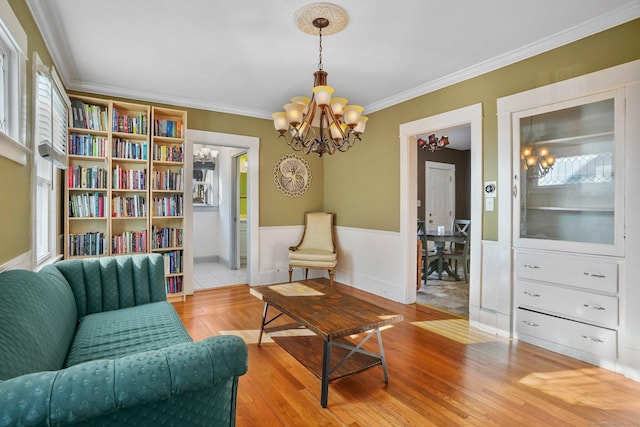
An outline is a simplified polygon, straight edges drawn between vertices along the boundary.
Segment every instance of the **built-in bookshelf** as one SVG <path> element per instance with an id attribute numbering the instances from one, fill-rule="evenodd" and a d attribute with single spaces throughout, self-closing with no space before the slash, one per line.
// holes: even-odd
<path id="1" fill-rule="evenodd" d="M 80 98 L 72 98 L 69 128 L 68 164 L 65 176 L 65 231 L 64 258 L 101 256 L 110 254 L 109 237 L 110 224 L 109 159 L 109 115 L 110 101 L 101 99 L 84 97 Z"/>
<path id="2" fill-rule="evenodd" d="M 152 107 L 153 128 L 151 134 L 150 167 L 151 251 L 162 253 L 165 259 L 165 283 L 169 298 L 184 299 L 184 271 L 183 267 L 184 249 L 184 202 L 185 192 L 184 167 L 184 149 L 186 122 L 187 117 L 185 111 L 156 107 Z"/>
<path id="3" fill-rule="evenodd" d="M 146 105 L 118 102 L 113 101 L 111 115 L 111 223 L 111 254 L 116 255 L 121 254 L 144 253 L 148 252 L 149 234 L 149 188 L 148 165 L 150 107 Z"/>
<path id="4" fill-rule="evenodd" d="M 169 299 L 184 299 L 184 139 L 186 127 L 186 112 L 140 104 L 82 96 L 71 95 L 71 110 L 69 128 L 69 162 L 66 175 L 65 198 L 67 205 L 65 212 L 65 258 L 156 252 L 161 253 L 165 260 L 165 283 Z"/>

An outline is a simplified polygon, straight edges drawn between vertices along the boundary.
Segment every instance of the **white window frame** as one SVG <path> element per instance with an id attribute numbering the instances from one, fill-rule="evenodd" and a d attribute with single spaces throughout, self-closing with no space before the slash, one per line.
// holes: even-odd
<path id="1" fill-rule="evenodd" d="M 26 77 L 27 67 L 26 63 L 28 50 L 26 33 L 19 22 L 7 0 L 0 0 L 0 44 L 5 55 L 4 66 L 4 82 L 0 82 L 4 86 L 5 117 L 0 117 L 0 121 L 5 120 L 4 130 L 0 130 L 0 155 L 22 165 L 26 165 L 28 157 L 32 151 L 26 146 Z"/>
<path id="2" fill-rule="evenodd" d="M 67 164 L 67 130 L 70 101 L 54 68 L 45 67 L 36 51 L 34 52 L 33 69 L 34 124 L 33 129 L 34 140 L 32 182 L 33 220 L 32 240 L 34 270 L 61 258 L 62 247 L 58 247 L 58 233 L 62 210 L 63 187 L 58 169 L 65 169 Z M 42 89 L 46 90 L 46 98 L 40 98 Z M 44 189 L 47 193 L 40 193 L 39 189 Z"/>

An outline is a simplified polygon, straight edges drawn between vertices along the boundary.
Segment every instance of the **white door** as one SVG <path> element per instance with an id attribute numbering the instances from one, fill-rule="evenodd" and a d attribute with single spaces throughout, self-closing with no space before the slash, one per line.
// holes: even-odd
<path id="1" fill-rule="evenodd" d="M 443 226 L 448 230 L 451 226 L 455 209 L 454 203 L 455 199 L 455 165 L 427 161 L 425 164 L 425 221 L 426 229 L 431 230 L 435 230 L 439 226 Z"/>

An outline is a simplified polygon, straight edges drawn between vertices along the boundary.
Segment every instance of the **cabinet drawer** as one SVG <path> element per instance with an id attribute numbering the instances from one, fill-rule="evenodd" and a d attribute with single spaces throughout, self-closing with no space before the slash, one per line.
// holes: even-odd
<path id="1" fill-rule="evenodd" d="M 516 330 L 519 335 L 526 335 L 585 352 L 607 359 L 615 359 L 617 355 L 617 335 L 616 331 L 556 317 L 522 309 L 518 309 L 516 313 Z"/>
<path id="2" fill-rule="evenodd" d="M 614 296 L 607 296 L 540 283 L 521 280 L 516 280 L 516 303 L 518 307 L 523 307 L 545 312 L 615 329 L 618 324 L 618 298 Z"/>
<path id="3" fill-rule="evenodd" d="M 570 255 L 558 253 L 551 254 L 515 251 L 515 273 L 517 278 L 521 278 L 566 285 L 616 294 L 618 288 L 618 261 L 591 257 Z"/>

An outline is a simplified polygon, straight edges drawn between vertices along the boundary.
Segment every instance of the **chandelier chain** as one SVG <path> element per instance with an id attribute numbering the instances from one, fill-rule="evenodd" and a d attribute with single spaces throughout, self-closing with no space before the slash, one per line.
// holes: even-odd
<path id="1" fill-rule="evenodd" d="M 322 28 L 319 28 L 319 59 L 318 68 L 319 70 L 323 70 L 322 57 Z"/>

